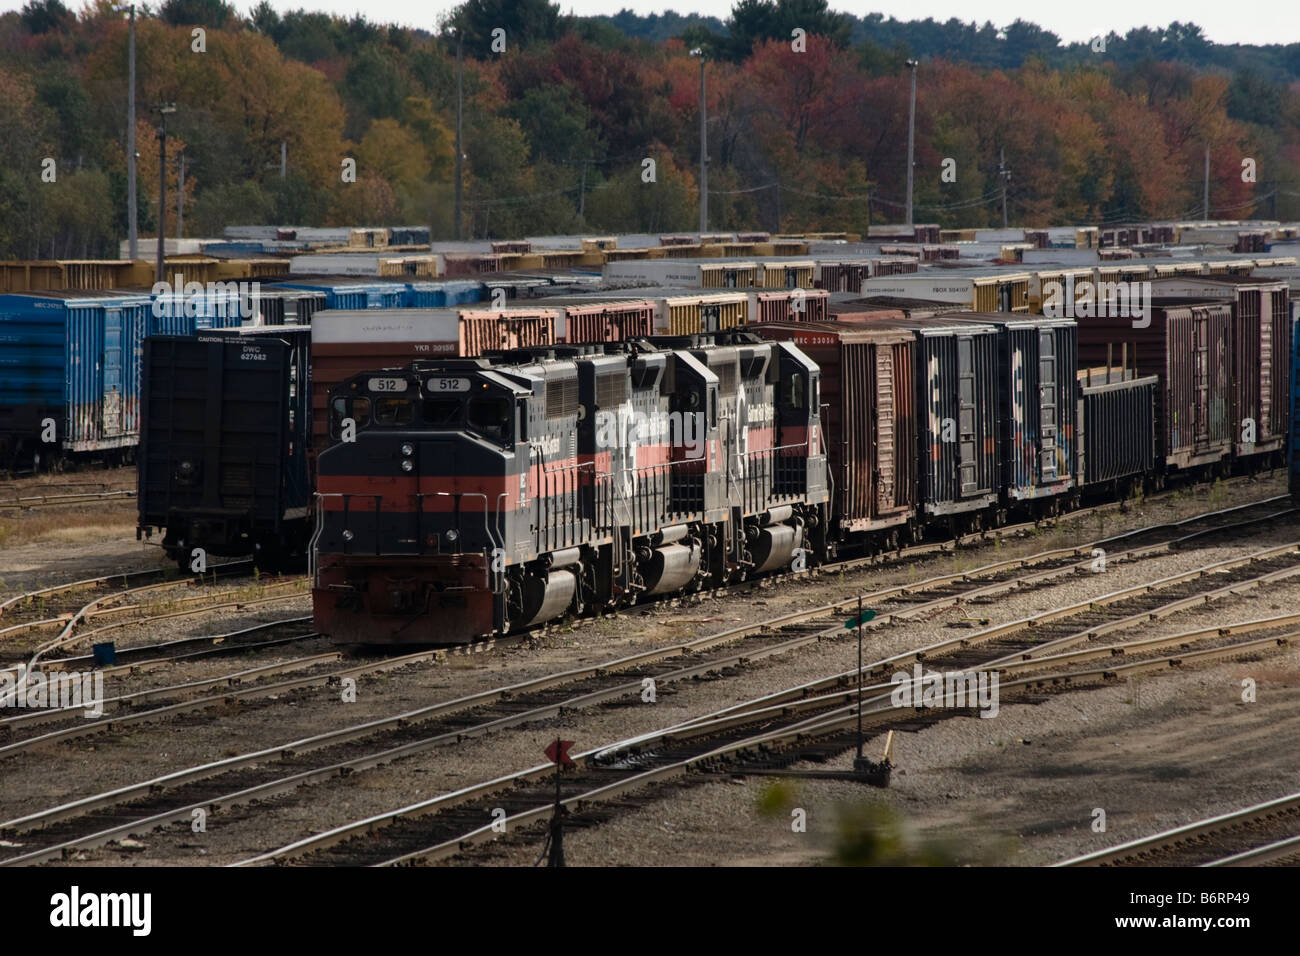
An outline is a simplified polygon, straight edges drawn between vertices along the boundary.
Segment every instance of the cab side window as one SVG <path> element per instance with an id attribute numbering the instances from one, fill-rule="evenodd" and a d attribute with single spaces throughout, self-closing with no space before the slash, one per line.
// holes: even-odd
<path id="1" fill-rule="evenodd" d="M 470 400 L 468 408 L 468 422 L 470 427 L 487 437 L 507 444 L 511 440 L 513 433 L 513 421 L 514 403 L 508 399 L 493 397 L 475 397 Z"/>
<path id="2" fill-rule="evenodd" d="M 367 427 L 370 423 L 371 402 L 367 397 L 355 397 L 339 396 L 332 401 L 330 413 L 330 436 L 335 439 L 340 438 L 343 421 L 350 418 L 355 424 L 357 430 Z"/>
<path id="3" fill-rule="evenodd" d="M 792 409 L 801 410 L 805 407 L 805 382 L 803 373 L 796 372 L 791 375 L 789 389 L 789 405 Z"/>

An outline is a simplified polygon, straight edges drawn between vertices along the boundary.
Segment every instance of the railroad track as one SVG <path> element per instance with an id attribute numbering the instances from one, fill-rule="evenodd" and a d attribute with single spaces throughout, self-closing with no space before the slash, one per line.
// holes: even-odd
<path id="1" fill-rule="evenodd" d="M 45 507 L 74 504 L 82 504 L 96 501 L 135 498 L 137 494 L 136 489 L 118 489 L 98 492 L 89 492 L 55 495 L 38 495 L 17 497 L 13 499 L 0 499 L 0 509 L 29 510 Z"/>
<path id="2" fill-rule="evenodd" d="M 1062 867 L 1107 866 L 1229 866 L 1294 865 L 1300 861 L 1300 793 L 1293 793 L 1270 801 L 1207 819 L 1058 863 Z"/>
<path id="3" fill-rule="evenodd" d="M 98 668 L 92 654 L 48 660 L 43 664 L 46 672 L 85 672 L 93 668 L 104 677 L 132 677 L 152 670 L 195 661 L 279 649 L 319 637 L 310 627 L 311 617 L 307 616 L 259 624 L 228 633 L 187 637 L 157 644 L 124 648 L 117 652 L 117 664 Z M 143 703 L 159 699 L 183 699 L 223 683 L 233 686 L 258 678 L 299 669 L 308 661 L 321 662 L 325 660 L 320 654 L 238 671 L 227 675 L 105 698 L 99 703 L 114 713 L 120 708 L 132 708 L 131 719 L 147 719 L 144 712 L 132 709 Z M 14 743 L 23 730 L 52 723 L 70 722 L 74 729 L 62 739 L 99 733 L 123 723 L 122 717 L 102 725 L 84 720 L 85 707 L 71 706 L 27 711 L 0 718 L 0 743 Z M 342 659 L 341 651 L 327 655 L 330 662 Z M 258 640 L 262 636 L 280 631 L 289 633 Z"/>
<path id="4" fill-rule="evenodd" d="M 207 580 L 163 578 L 146 584 L 130 585 L 130 575 L 92 579 L 21 595 L 0 606 L 0 612 L 27 619 L 0 627 L 0 663 L 35 665 L 42 658 L 55 651 L 126 627 L 140 627 L 171 619 L 224 610 L 237 610 L 301 597 L 305 578 L 273 579 L 246 584 L 228 591 L 209 591 L 195 595 L 155 599 L 152 603 L 126 602 L 130 599 L 178 588 L 207 587 Z M 86 595 L 69 599 L 74 592 L 83 588 L 100 589 L 107 582 L 126 577 L 128 586 L 81 603 Z M 234 577 L 249 570 L 249 561 L 220 565 L 211 572 L 211 582 Z M 91 621 L 112 617 L 120 619 L 88 630 L 82 627 Z M 33 641 L 25 637 L 37 632 L 52 632 L 54 636 Z M 44 602 L 50 599 L 61 600 L 64 606 L 53 611 Z M 147 581 L 160 575 L 154 571 L 134 573 Z M 12 609 L 24 606 L 33 613 L 15 615 Z"/>
<path id="5" fill-rule="evenodd" d="M 894 706 L 888 689 L 864 698 L 861 706 L 826 697 L 772 705 L 764 697 L 680 724 L 599 747 L 575 756 L 576 771 L 560 777 L 560 796 L 571 825 L 588 827 L 632 806 L 643 805 L 670 788 L 700 784 L 715 775 L 767 771 L 801 760 L 822 760 L 853 747 L 858 720 L 877 735 L 885 731 L 913 729 L 968 710 L 933 711 L 921 718 Z M 392 866 L 434 863 L 461 855 L 474 846 L 539 824 L 552 816 L 556 790 L 554 765 L 540 765 L 336 828 L 240 862 L 249 865 L 296 861 L 314 865 Z M 1000 685 L 1003 701 L 1037 702 L 1068 686 L 1102 685 L 1114 679 L 1105 668 L 1072 672 L 1070 682 L 1025 678 Z M 1244 652 L 1236 649 L 1221 648 L 1220 658 Z"/>
<path id="6" fill-rule="evenodd" d="M 816 641 L 845 636 L 840 615 L 857 603 L 857 597 L 687 642 L 466 697 L 230 759 L 207 764 L 0 824 L 0 829 L 16 833 L 72 821 L 41 834 L 45 849 L 27 851 L 5 863 L 37 862 L 189 816 L 193 809 L 223 807 L 276 795 L 306 785 L 505 728 L 554 717 L 562 710 L 587 707 L 641 692 L 645 675 L 665 684 L 737 667 L 759 658 L 787 652 Z M 870 596 L 872 603 L 901 595 L 911 602 L 877 620 L 905 620 L 954 602 L 951 594 L 917 602 L 928 586 L 939 589 L 959 582 L 979 591 L 1014 589 L 1016 580 L 980 586 L 981 577 L 1036 564 L 1034 559 L 1016 559 L 909 585 L 885 589 Z M 1072 574 L 1091 563 L 1091 545 L 1037 555 L 1040 561 L 1060 561 L 1064 554 L 1075 556 L 1075 562 L 1029 575 L 1038 585 Z M 786 691 L 785 700 L 823 696 L 828 689 L 846 686 L 855 671 Z M 701 651 L 744 639 L 747 644 L 740 653 L 726 653 L 701 660 L 693 657 Z M 875 664 L 877 669 L 940 652 L 938 644 Z M 152 794 L 147 805 L 132 804 L 135 819 L 120 821 L 124 804 Z M 946 641 L 952 651 L 971 645 L 973 634 Z M 1154 554 L 1177 540 L 1133 550 Z M 1269 556 L 1286 551 L 1294 555 L 1295 544 L 1265 551 Z M 678 658 L 689 655 L 693 661 L 686 667 L 674 666 Z M 1183 540 L 1200 538 L 1204 531 L 1183 536 Z M 1239 562 L 1222 562 L 1250 566 L 1250 555 Z M 1127 590 L 1145 594 L 1147 585 Z M 777 702 L 769 695 L 763 706 Z M 1055 611 L 1041 616 L 1056 619 Z"/>
<path id="7" fill-rule="evenodd" d="M 79 591 L 103 591 L 114 587 L 121 581 L 121 590 L 103 596 L 93 603 L 106 602 L 113 599 L 159 587 L 165 587 L 193 581 L 195 578 L 179 577 L 175 568 L 161 568 L 117 573 L 50 586 L 19 594 L 0 603 L 0 619 L 11 618 L 25 611 L 31 612 L 35 608 L 38 613 L 48 613 L 52 602 L 57 602 L 69 613 L 83 606 L 72 594 Z M 244 573 L 253 570 L 253 562 L 247 560 L 214 565 L 207 573 L 215 577 Z M 147 585 L 132 582 L 155 582 Z"/>

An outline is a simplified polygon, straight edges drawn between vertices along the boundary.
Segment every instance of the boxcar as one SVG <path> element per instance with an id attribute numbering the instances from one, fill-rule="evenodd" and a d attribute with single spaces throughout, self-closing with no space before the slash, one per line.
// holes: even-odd
<path id="1" fill-rule="evenodd" d="M 411 293 L 407 283 L 379 280 L 364 282 L 304 278 L 297 281 L 270 284 L 269 289 L 294 289 L 325 293 L 325 308 L 336 310 L 349 309 L 354 310 L 393 309 L 402 307 L 408 303 Z"/>
<path id="2" fill-rule="evenodd" d="M 1293 299 L 1291 303 L 1291 341 L 1292 347 L 1290 367 L 1290 391 L 1289 398 L 1290 408 L 1289 479 L 1291 495 L 1294 501 L 1300 501 L 1300 354 L 1296 353 L 1300 350 L 1300 300 Z"/>
<path id="3" fill-rule="evenodd" d="M 824 321 L 828 318 L 827 311 L 829 293 L 821 289 L 748 291 L 748 322 Z"/>
<path id="4" fill-rule="evenodd" d="M 1115 497 L 1125 497 L 1141 488 L 1144 478 L 1154 472 L 1157 399 L 1159 380 L 1155 375 L 1140 376 L 1132 369 L 1104 366 L 1078 370 L 1078 421 L 1076 481 L 1079 488 L 1085 491 L 1107 492 Z"/>
<path id="5" fill-rule="evenodd" d="M 403 305 L 412 308 L 437 308 L 476 303 L 482 300 L 484 288 L 482 283 L 474 280 L 462 280 L 460 281 L 441 281 L 408 282 L 406 286 L 407 292 Z"/>
<path id="6" fill-rule="evenodd" d="M 585 296 L 545 296 L 536 300 L 537 306 L 557 310 L 560 316 L 556 331 L 556 340 L 574 343 L 612 342 L 654 335 L 655 303 L 647 298 L 608 299 Z"/>
<path id="7" fill-rule="evenodd" d="M 832 310 L 869 312 L 874 311 L 896 311 L 908 317 L 924 318 L 950 314 L 963 311 L 960 306 L 951 303 L 934 300 L 894 296 L 832 296 Z"/>
<path id="8" fill-rule="evenodd" d="M 909 330 L 827 322 L 763 324 L 750 329 L 766 339 L 793 342 L 821 368 L 824 441 L 830 474 L 832 527 L 827 541 L 837 544 L 864 541 L 872 550 L 893 548 L 915 532 L 918 424 L 914 336 Z"/>
<path id="9" fill-rule="evenodd" d="M 326 307 L 326 296 L 324 292 L 301 289 L 271 288 L 263 286 L 253 299 L 254 321 L 264 326 L 301 325 L 309 324 L 313 315 Z"/>
<path id="10" fill-rule="evenodd" d="M 1089 318 L 1079 325 L 1079 365 L 1128 367 L 1132 362 L 1139 375 L 1159 378 L 1156 410 L 1157 484 L 1171 471 L 1221 467 L 1232 452 L 1232 306 L 1225 302 L 1198 302 L 1180 299 L 1154 299 L 1144 328 L 1133 324 L 1144 320 L 1117 316 Z"/>
<path id="11" fill-rule="evenodd" d="M 0 466 L 11 467 L 18 463 L 54 464 L 73 454 L 101 455 L 115 461 L 130 458 L 139 440 L 140 388 L 140 358 L 144 337 L 154 334 L 191 334 L 197 329 L 240 324 L 239 299 L 209 294 L 177 300 L 140 294 L 82 292 L 0 295 Z"/>
<path id="12" fill-rule="evenodd" d="M 1289 376 L 1285 367 L 1291 353 L 1291 327 L 1288 283 L 1282 279 L 1254 277 L 1159 278 L 1152 283 L 1155 296 L 1226 300 L 1232 303 L 1232 422 L 1233 452 L 1238 458 L 1260 455 L 1280 455 L 1288 436 Z"/>
<path id="13" fill-rule="evenodd" d="M 943 525 L 956 532 L 981 529 L 989 523 L 999 496 L 999 456 L 997 420 L 998 357 L 998 334 L 995 326 L 936 318 L 913 318 L 873 322 L 874 327 L 907 329 L 914 337 L 913 363 L 917 400 L 918 440 L 919 518 L 924 524 Z"/>
<path id="14" fill-rule="evenodd" d="M 1035 512 L 1054 512 L 1074 486 L 1076 415 L 1077 329 L 1073 319 L 1016 316 L 1005 313 L 961 313 L 942 316 L 942 321 L 979 323 L 997 328 L 998 388 L 998 431 L 1002 507 L 1019 510 L 1031 506 Z"/>
<path id="15" fill-rule="evenodd" d="M 873 276 L 872 261 L 868 259 L 835 261 L 829 260 L 818 261 L 817 266 L 816 287 L 833 292 L 845 291 L 852 292 L 860 291 L 862 281 Z"/>
<path id="16" fill-rule="evenodd" d="M 254 554 L 263 568 L 295 567 L 304 564 L 313 489 L 307 453 L 311 431 L 311 410 L 307 387 L 309 326 L 254 327 L 189 336 L 156 336 L 145 340 L 137 538 L 163 532 L 162 548 L 184 569 L 199 570 L 194 549 L 222 556 Z"/>

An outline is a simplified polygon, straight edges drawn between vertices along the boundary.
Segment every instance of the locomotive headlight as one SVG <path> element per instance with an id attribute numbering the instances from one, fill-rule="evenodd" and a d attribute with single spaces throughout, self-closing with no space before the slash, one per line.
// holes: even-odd
<path id="1" fill-rule="evenodd" d="M 403 443 L 400 448 L 401 454 L 405 457 L 409 457 L 413 455 L 413 446 L 408 443 Z"/>
<path id="2" fill-rule="evenodd" d="M 445 534 L 447 541 L 453 543 L 458 540 L 459 536 L 458 530 L 450 529 Z"/>
<path id="3" fill-rule="evenodd" d="M 413 469 L 413 462 L 409 459 L 404 459 L 401 463 L 401 467 L 404 472 L 411 472 Z"/>
<path id="4" fill-rule="evenodd" d="M 354 537 L 354 533 L 349 530 L 343 530 L 342 536 L 345 541 L 352 541 Z"/>

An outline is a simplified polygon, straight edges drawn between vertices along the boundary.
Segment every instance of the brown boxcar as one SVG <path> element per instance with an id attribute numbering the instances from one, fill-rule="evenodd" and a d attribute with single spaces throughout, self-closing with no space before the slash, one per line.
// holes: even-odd
<path id="1" fill-rule="evenodd" d="M 747 294 L 749 299 L 748 322 L 825 321 L 828 317 L 828 304 L 830 296 L 826 290 L 752 291 Z"/>
<path id="2" fill-rule="evenodd" d="M 891 257 L 872 259 L 872 277 L 895 275 L 915 274 L 919 271 L 920 259 L 901 256 L 889 256 Z"/>
<path id="3" fill-rule="evenodd" d="M 1280 452 L 1286 444 L 1289 424 L 1289 376 L 1291 345 L 1289 287 L 1286 281 L 1269 277 L 1181 277 L 1156 279 L 1152 284 L 1155 296 L 1226 300 L 1232 303 L 1232 436 L 1234 453 L 1240 457 Z"/>
<path id="4" fill-rule="evenodd" d="M 861 323 L 875 320 L 902 319 L 908 317 L 903 310 L 877 308 L 840 302 L 842 303 L 831 303 L 830 310 L 830 319 L 837 322 L 848 323 Z"/>
<path id="5" fill-rule="evenodd" d="M 832 481 L 832 536 L 842 542 L 863 534 L 871 535 L 882 546 L 895 546 L 915 517 L 917 481 L 917 429 L 914 338 L 908 330 L 831 322 L 809 323 L 768 323 L 749 328 L 766 339 L 793 342 L 821 367 L 824 439 Z"/>
<path id="6" fill-rule="evenodd" d="M 1231 407 L 1232 399 L 1232 308 L 1227 302 L 1198 302 L 1181 299 L 1154 299 L 1145 320 L 1122 316 L 1086 318 L 1078 324 L 1080 367 L 1103 365 L 1135 368 L 1140 376 L 1155 375 L 1159 380 L 1156 411 L 1157 433 L 1157 466 L 1162 472 L 1213 465 L 1230 456 L 1232 449 Z"/>
<path id="7" fill-rule="evenodd" d="M 447 253 L 442 255 L 443 261 L 443 276 L 452 277 L 488 273 L 501 271 L 502 254 L 471 254 Z"/>
<path id="8" fill-rule="evenodd" d="M 389 367 L 403 367 L 415 359 L 454 356 L 476 356 L 492 350 L 555 344 L 558 313 L 552 309 L 517 309 L 493 311 L 476 309 L 394 309 L 357 311 L 325 310 L 313 315 L 311 357 L 313 444 L 318 451 L 327 443 L 328 418 L 326 407 L 329 389 L 357 372 Z"/>
<path id="9" fill-rule="evenodd" d="M 562 307 L 563 328 L 557 338 L 562 341 L 573 343 L 612 342 L 652 335 L 655 310 L 653 302 L 645 300 L 627 300 L 582 305 L 576 304 Z"/>

